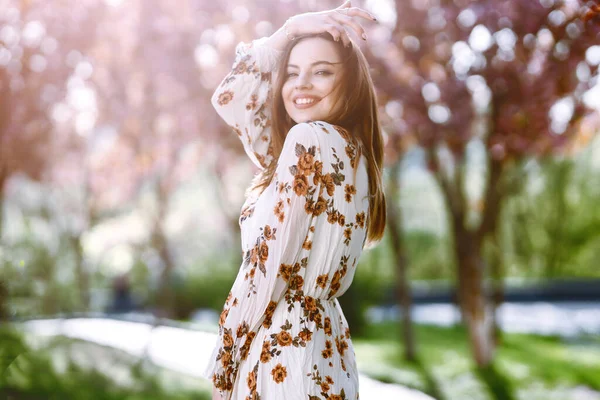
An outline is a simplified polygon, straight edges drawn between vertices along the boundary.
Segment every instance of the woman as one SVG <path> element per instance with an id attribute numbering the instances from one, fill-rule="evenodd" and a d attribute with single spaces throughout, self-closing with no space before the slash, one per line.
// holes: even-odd
<path id="1" fill-rule="evenodd" d="M 219 114 L 240 138 L 249 157 L 261 171 L 250 187 L 239 221 L 242 235 L 243 263 L 225 303 L 219 322 L 219 338 L 204 376 L 214 382 L 214 399 L 315 400 L 358 399 L 358 374 L 348 326 L 337 299 L 350 285 L 365 242 L 374 243 L 381 239 L 385 224 L 385 202 L 381 181 L 383 145 L 373 88 L 365 58 L 343 28 L 349 27 L 366 40 L 359 18 L 374 20 L 366 10 L 352 7 L 349 1 L 334 10 L 296 15 L 270 37 L 237 46 L 234 67 L 214 93 L 212 102 Z"/>

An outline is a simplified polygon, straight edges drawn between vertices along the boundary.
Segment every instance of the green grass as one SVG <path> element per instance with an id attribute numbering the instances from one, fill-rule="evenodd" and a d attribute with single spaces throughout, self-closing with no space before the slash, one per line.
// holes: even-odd
<path id="1" fill-rule="evenodd" d="M 503 334 L 503 342 L 496 352 L 494 365 L 483 372 L 475 368 L 464 328 L 415 325 L 415 331 L 419 361 L 415 363 L 406 362 L 403 357 L 404 348 L 400 340 L 400 327 L 398 323 L 371 324 L 367 336 L 353 339 L 359 369 L 364 373 L 382 381 L 397 383 L 421 390 L 440 400 L 468 399 L 541 400 L 600 399 L 600 339 L 592 337 L 581 338 L 577 341 L 567 342 L 560 338 L 520 334 Z"/>
<path id="2" fill-rule="evenodd" d="M 211 398 L 209 382 L 171 371 L 119 350 L 75 339 L 60 337 L 44 338 L 31 336 L 27 341 L 20 332 L 0 327 L 0 399 L 46 400 L 207 400 Z"/>

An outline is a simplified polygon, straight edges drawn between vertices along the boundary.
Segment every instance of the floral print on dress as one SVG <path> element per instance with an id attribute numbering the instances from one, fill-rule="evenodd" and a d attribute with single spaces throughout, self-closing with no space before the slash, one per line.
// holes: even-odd
<path id="1" fill-rule="evenodd" d="M 236 58 L 231 71 L 220 84 L 213 97 L 213 106 L 240 139 L 251 161 L 261 170 L 276 161 L 276 169 L 272 182 L 261 194 L 248 197 L 240 212 L 240 223 L 243 261 L 220 314 L 218 339 L 204 376 L 212 381 L 225 400 L 302 400 L 359 399 L 358 374 L 348 325 L 337 299 L 351 284 L 366 239 L 366 219 L 369 204 L 366 163 L 359 144 L 347 129 L 320 120 L 296 124 L 286 135 L 281 154 L 275 160 L 271 146 L 271 124 L 269 111 L 274 70 L 279 52 L 267 47 L 262 39 L 248 44 L 238 44 Z M 311 365 L 312 371 L 302 370 Z"/>

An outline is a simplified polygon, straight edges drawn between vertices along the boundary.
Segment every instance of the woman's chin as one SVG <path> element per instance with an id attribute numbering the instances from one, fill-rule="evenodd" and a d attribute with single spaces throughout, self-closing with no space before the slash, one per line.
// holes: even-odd
<path id="1" fill-rule="evenodd" d="M 319 119 L 314 117 L 316 116 L 308 114 L 303 114 L 305 115 L 300 115 L 290 116 L 293 121 L 298 124 L 301 123 L 315 121 Z"/>

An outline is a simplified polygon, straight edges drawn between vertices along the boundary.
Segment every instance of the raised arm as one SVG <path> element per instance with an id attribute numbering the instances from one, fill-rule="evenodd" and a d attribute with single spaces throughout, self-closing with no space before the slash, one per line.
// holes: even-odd
<path id="1" fill-rule="evenodd" d="M 239 136 L 246 152 L 254 164 L 261 169 L 266 168 L 272 160 L 272 153 L 269 149 L 271 142 L 270 138 L 272 86 L 271 84 L 281 53 L 278 49 L 271 47 L 266 43 L 269 38 L 262 38 L 249 43 L 240 43 L 236 48 L 236 57 L 231 70 L 226 76 L 213 94 L 211 101 L 218 114 Z"/>
<path id="2" fill-rule="evenodd" d="M 288 42 L 301 35 L 315 33 L 328 32 L 335 38 L 349 44 L 349 39 L 345 27 L 351 28 L 358 36 L 366 40 L 364 29 L 354 18 L 358 17 L 375 20 L 368 12 L 357 7 L 351 7 L 350 1 L 346 1 L 342 6 L 332 10 L 299 14 L 292 17 L 271 36 L 255 40 L 249 43 L 240 43 L 236 48 L 236 57 L 231 70 L 217 88 L 212 97 L 212 104 L 220 116 L 239 136 L 246 152 L 255 165 L 261 169 L 266 168 L 273 161 L 273 153 L 271 149 L 271 105 L 273 97 L 272 81 L 277 73 L 277 66 Z"/>

